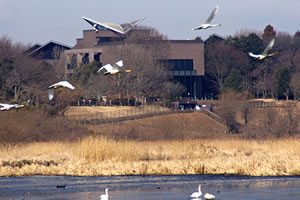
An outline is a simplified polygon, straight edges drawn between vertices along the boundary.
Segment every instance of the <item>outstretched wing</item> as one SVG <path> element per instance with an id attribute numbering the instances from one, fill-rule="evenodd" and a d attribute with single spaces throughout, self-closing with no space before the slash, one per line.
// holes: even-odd
<path id="1" fill-rule="evenodd" d="M 133 21 L 128 23 L 120 24 L 120 25 L 122 28 L 124 32 L 125 33 L 126 33 L 132 29 L 132 28 L 145 19 L 145 17 L 142 18 L 137 20 L 135 20 Z"/>
<path id="2" fill-rule="evenodd" d="M 0 109 L 1 110 L 8 110 L 12 108 L 15 108 L 20 105 L 16 104 L 6 104 L 0 103 L 1 108 Z"/>
<path id="3" fill-rule="evenodd" d="M 210 24 L 213 19 L 216 15 L 219 9 L 219 8 L 217 5 L 216 7 L 212 12 L 206 21 L 205 24 Z"/>
<path id="4" fill-rule="evenodd" d="M 53 84 L 48 87 L 48 89 L 55 88 L 62 85 L 60 85 L 60 82 L 59 82 L 54 84 Z"/>
<path id="5" fill-rule="evenodd" d="M 88 18 L 84 17 L 81 18 L 83 19 L 92 26 L 95 27 L 97 27 L 94 25 L 99 25 L 99 23 L 98 22 Z"/>
<path id="6" fill-rule="evenodd" d="M 74 90 L 76 88 L 72 85 L 67 81 L 61 81 L 60 84 L 64 87 Z"/>
<path id="7" fill-rule="evenodd" d="M 123 67 L 123 61 L 121 60 L 117 62 L 116 62 L 114 66 L 115 68 L 115 66 L 118 67 Z"/>
<path id="8" fill-rule="evenodd" d="M 100 22 L 84 17 L 81 18 L 83 19 L 95 28 L 99 30 L 101 28 L 98 26 L 101 26 L 111 30 L 112 31 L 114 31 L 118 33 L 124 34 L 124 30 L 123 29 L 119 24 L 115 24 L 111 23 Z"/>
<path id="9" fill-rule="evenodd" d="M 0 109 L 2 110 L 6 110 L 8 108 L 8 104 L 6 104 L 0 103 Z"/>
<path id="10" fill-rule="evenodd" d="M 59 82 L 51 85 L 47 88 L 52 89 L 53 88 L 54 89 L 60 87 L 66 87 L 73 90 L 74 89 L 76 88 L 67 81 L 61 81 Z"/>
<path id="11" fill-rule="evenodd" d="M 111 72 L 113 68 L 114 67 L 110 64 L 107 64 L 103 66 L 98 70 L 98 74 L 102 69 L 104 69 L 108 72 Z"/>
<path id="12" fill-rule="evenodd" d="M 48 98 L 50 102 L 53 98 L 54 96 L 54 89 L 52 88 L 50 89 L 48 89 Z"/>
<path id="13" fill-rule="evenodd" d="M 269 43 L 264 51 L 263 50 L 263 55 L 267 55 L 270 50 L 271 50 L 274 45 L 275 41 L 275 39 L 272 39 Z"/>

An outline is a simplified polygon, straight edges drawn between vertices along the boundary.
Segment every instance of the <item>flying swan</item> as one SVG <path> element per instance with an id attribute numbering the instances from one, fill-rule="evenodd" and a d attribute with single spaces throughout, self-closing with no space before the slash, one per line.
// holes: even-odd
<path id="1" fill-rule="evenodd" d="M 16 109 L 24 107 L 24 105 L 14 104 L 8 104 L 0 103 L 0 110 L 3 111 L 9 110 L 15 108 Z"/>
<path id="2" fill-rule="evenodd" d="M 214 27 L 221 26 L 221 24 L 211 24 L 212 19 L 213 20 L 217 13 L 219 9 L 219 8 L 217 5 L 216 7 L 212 12 L 204 24 L 200 25 L 199 27 L 193 28 L 193 30 L 197 30 L 206 29 Z"/>
<path id="3" fill-rule="evenodd" d="M 96 32 L 103 29 L 103 27 L 112 31 L 123 35 L 132 30 L 132 28 L 145 19 L 145 17 L 141 18 L 142 19 L 134 20 L 134 21 L 122 24 L 109 23 L 103 22 L 99 22 L 92 19 L 90 19 L 86 17 L 82 17 L 82 19 L 86 21 L 88 23 L 94 28 Z"/>
<path id="4" fill-rule="evenodd" d="M 49 100 L 52 100 L 54 96 L 54 89 L 57 89 L 63 87 L 68 88 L 73 90 L 76 88 L 67 81 L 61 81 L 59 82 L 58 82 L 49 86 L 48 89 L 48 96 Z"/>
<path id="5" fill-rule="evenodd" d="M 98 70 L 98 74 L 102 69 L 104 69 L 107 71 L 103 74 L 106 75 L 115 75 L 122 72 L 132 72 L 132 70 L 121 70 L 121 67 L 123 67 L 123 61 L 121 60 L 117 62 L 112 66 L 111 64 L 107 64 L 102 67 Z"/>
<path id="6" fill-rule="evenodd" d="M 254 54 L 251 52 L 248 54 L 256 60 L 262 60 L 268 57 L 270 57 L 274 55 L 279 55 L 279 52 L 275 52 L 270 54 L 267 53 L 272 49 L 273 45 L 274 47 L 275 39 L 272 39 L 269 43 L 265 49 L 262 54 L 258 55 Z"/>

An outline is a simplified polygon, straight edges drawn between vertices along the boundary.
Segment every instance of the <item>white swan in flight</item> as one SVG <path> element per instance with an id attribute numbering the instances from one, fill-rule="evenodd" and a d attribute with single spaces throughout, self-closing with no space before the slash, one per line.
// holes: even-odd
<path id="1" fill-rule="evenodd" d="M 60 88 L 63 87 L 68 88 L 73 90 L 76 88 L 67 81 L 61 81 L 59 82 L 58 82 L 49 86 L 48 89 L 48 96 L 49 100 L 52 100 L 54 96 L 54 89 Z"/>
<path id="2" fill-rule="evenodd" d="M 272 49 L 273 45 L 274 47 L 275 39 L 272 39 L 269 43 L 265 49 L 262 54 L 258 55 L 254 54 L 251 52 L 248 54 L 256 60 L 262 60 L 268 57 L 270 57 L 274 55 L 279 55 L 279 52 L 275 52 L 270 54 L 267 53 Z"/>
<path id="3" fill-rule="evenodd" d="M 221 24 L 211 24 L 211 22 L 214 18 L 218 12 L 219 8 L 219 6 L 216 6 L 216 7 L 212 12 L 204 24 L 200 25 L 199 27 L 193 28 L 193 30 L 197 30 L 206 29 L 214 27 L 221 26 Z"/>
<path id="4" fill-rule="evenodd" d="M 190 195 L 190 198 L 199 198 L 202 194 L 201 188 L 201 184 L 199 184 L 198 191 L 194 192 Z"/>
<path id="5" fill-rule="evenodd" d="M 216 198 L 215 195 L 209 193 L 205 193 L 204 195 L 204 199 L 209 200 L 211 200 Z"/>
<path id="6" fill-rule="evenodd" d="M 105 189 L 105 194 L 101 194 L 100 196 L 100 200 L 108 200 L 109 195 L 108 194 L 108 188 Z"/>
<path id="7" fill-rule="evenodd" d="M 112 23 L 100 22 L 90 19 L 86 17 L 82 17 L 82 19 L 83 19 L 91 25 L 92 25 L 96 32 L 97 32 L 102 29 L 103 29 L 103 27 L 112 31 L 115 32 L 122 34 L 125 34 L 131 30 L 132 28 L 145 19 L 145 17 L 141 18 L 142 19 L 135 20 L 131 22 L 122 24 L 116 24 Z"/>
<path id="8" fill-rule="evenodd" d="M 20 108 L 24 107 L 24 105 L 14 104 L 8 104 L 0 103 L 0 110 L 3 111 L 9 110 L 13 108 L 17 109 Z"/>
<path id="9" fill-rule="evenodd" d="M 102 69 L 104 69 L 107 71 L 103 74 L 106 75 L 115 75 L 122 72 L 132 72 L 132 70 L 121 70 L 121 67 L 123 67 L 123 61 L 121 60 L 117 62 L 112 66 L 111 64 L 107 64 L 102 67 L 98 70 L 98 74 Z"/>

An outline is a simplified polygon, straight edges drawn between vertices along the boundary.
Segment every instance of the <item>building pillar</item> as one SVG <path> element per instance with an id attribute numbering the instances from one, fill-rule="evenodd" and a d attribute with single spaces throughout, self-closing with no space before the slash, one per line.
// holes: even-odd
<path id="1" fill-rule="evenodd" d="M 94 62 L 94 52 L 90 51 L 92 52 L 89 52 L 89 61 L 90 63 Z"/>
<path id="2" fill-rule="evenodd" d="M 79 67 L 82 62 L 82 56 L 79 52 L 77 55 L 77 63 L 76 61 L 77 65 L 76 67 L 77 69 L 78 65 Z"/>

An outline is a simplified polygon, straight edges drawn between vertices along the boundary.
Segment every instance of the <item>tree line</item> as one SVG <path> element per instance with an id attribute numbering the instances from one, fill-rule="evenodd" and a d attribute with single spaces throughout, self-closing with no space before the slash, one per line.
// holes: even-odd
<path id="1" fill-rule="evenodd" d="M 217 98 L 228 88 L 242 93 L 246 92 L 257 98 L 298 99 L 300 95 L 300 32 L 298 31 L 293 35 L 282 32 L 277 33 L 272 26 L 268 24 L 262 33 L 251 31 L 242 31 L 238 34 L 222 39 L 211 36 L 205 41 L 205 75 L 203 79 L 203 96 Z M 58 95 L 56 100 L 60 100 L 64 105 L 75 99 L 86 98 L 99 100 L 104 96 L 111 96 L 117 99 L 126 99 L 127 103 L 131 100 L 144 101 L 149 98 L 178 99 L 185 90 L 183 86 L 173 80 L 169 72 L 171 66 L 165 66 L 158 61 L 166 56 L 169 47 L 166 37 L 154 29 L 150 29 L 151 35 L 144 43 L 145 38 L 139 38 L 134 34 L 127 37 L 125 45 L 117 46 L 112 53 L 116 60 L 121 59 L 126 63 L 124 67 L 132 69 L 134 73 L 123 73 L 116 76 L 105 76 L 101 73 L 97 73 L 99 67 L 98 63 L 91 63 L 77 68 L 69 79 L 77 87 L 77 92 L 71 95 L 67 92 L 61 91 Z M 47 87 L 60 79 L 56 76 L 64 66 L 52 66 L 46 62 L 37 60 L 23 53 L 30 47 L 19 43 L 15 44 L 6 36 L 1 36 L 0 41 L 0 100 L 18 102 L 30 99 L 33 105 L 47 104 Z M 260 61 L 254 61 L 247 53 L 261 53 L 272 38 L 275 38 L 275 45 L 271 51 L 277 51 L 281 54 Z"/>
<path id="2" fill-rule="evenodd" d="M 115 76 L 104 76 L 102 72 L 98 73 L 99 63 L 94 62 L 77 67 L 70 77 L 66 78 L 59 77 L 65 66 L 63 61 L 56 62 L 55 65 L 27 56 L 24 52 L 31 47 L 19 43 L 15 44 L 6 36 L 1 36 L 0 41 L 0 101 L 15 103 L 30 100 L 32 105 L 49 105 L 46 109 L 50 109 L 52 113 L 59 113 L 63 114 L 66 106 L 81 99 L 95 99 L 100 100 L 104 96 L 117 100 L 127 99 L 127 105 L 130 100 L 142 102 L 149 98 L 172 98 L 180 95 L 185 90 L 183 86 L 178 83 L 174 82 L 168 73 L 168 69 L 160 63 L 158 57 L 163 57 L 168 48 L 168 44 L 159 42 L 165 37 L 154 30 L 150 30 L 151 36 L 146 43 L 138 43 L 141 39 L 134 35 L 129 35 L 125 45 L 117 46 L 112 50 L 113 60 L 123 59 L 125 64 L 124 68 L 129 68 L 133 70 L 133 73 L 121 73 Z M 48 90 L 48 86 L 62 79 L 67 79 L 76 87 L 76 91 L 61 90 L 55 95 L 54 102 L 49 102 L 47 98 Z"/>
<path id="3" fill-rule="evenodd" d="M 205 42 L 205 48 L 206 74 L 204 82 L 204 95 L 207 96 L 219 97 L 227 89 L 232 89 L 239 92 L 246 92 L 252 94 L 254 98 L 295 99 L 299 99 L 300 95 L 300 32 L 298 31 L 293 35 L 283 32 L 276 32 L 272 26 L 268 24 L 262 33 L 250 31 L 244 31 L 234 36 L 230 36 L 225 39 L 217 39 L 213 36 L 209 37 Z M 259 54 L 263 52 L 269 41 L 274 38 L 275 44 L 271 52 L 279 52 L 280 54 L 266 59 L 262 61 L 255 61 L 247 54 L 251 52 Z"/>

